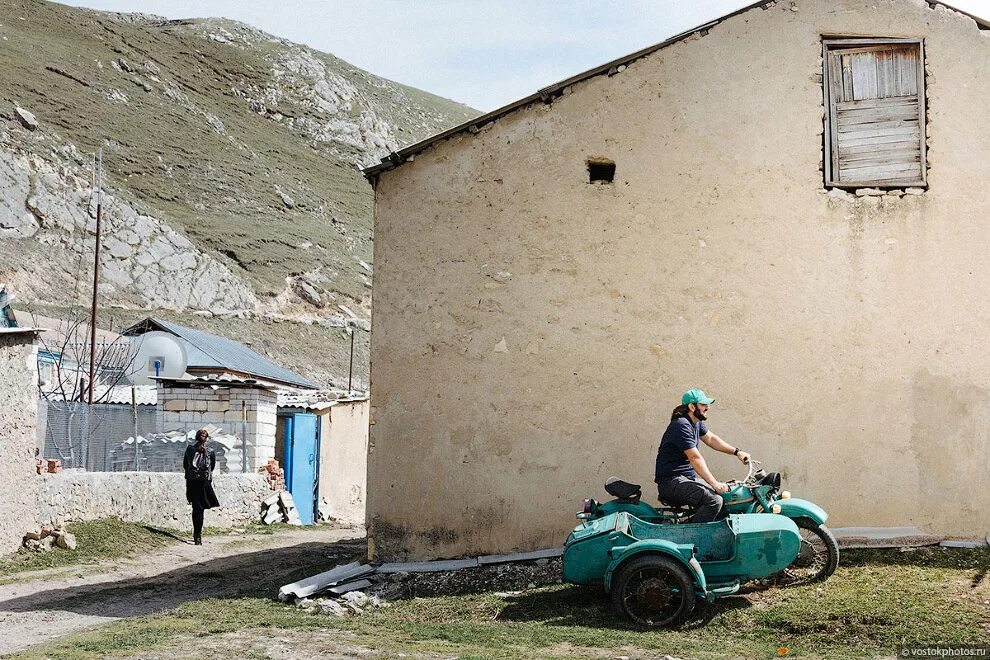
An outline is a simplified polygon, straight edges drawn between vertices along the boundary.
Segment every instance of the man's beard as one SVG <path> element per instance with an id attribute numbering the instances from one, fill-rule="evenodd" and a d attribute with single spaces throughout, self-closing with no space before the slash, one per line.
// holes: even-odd
<path id="1" fill-rule="evenodd" d="M 699 409 L 695 409 L 694 414 L 695 417 L 700 421 L 704 421 L 708 418 L 707 417 L 704 412 L 703 412 Z"/>

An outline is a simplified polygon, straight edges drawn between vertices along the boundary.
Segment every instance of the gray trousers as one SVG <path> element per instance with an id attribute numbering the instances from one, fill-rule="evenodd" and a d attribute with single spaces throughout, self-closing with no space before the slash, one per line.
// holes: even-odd
<path id="1" fill-rule="evenodd" d="M 712 522 L 723 518 L 726 512 L 723 511 L 723 499 L 713 488 L 700 479 L 680 476 L 665 479 L 658 484 L 659 499 L 669 505 L 682 506 L 689 506 L 697 510 L 689 522 L 696 523 Z"/>

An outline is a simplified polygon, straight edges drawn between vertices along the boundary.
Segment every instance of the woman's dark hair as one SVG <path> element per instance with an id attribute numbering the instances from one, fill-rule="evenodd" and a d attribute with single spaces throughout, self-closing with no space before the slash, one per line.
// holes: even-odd
<path id="1" fill-rule="evenodd" d="M 205 445 L 205 444 L 209 437 L 208 431 L 205 429 L 201 429 L 196 432 L 195 439 L 197 445 Z"/>
<path id="2" fill-rule="evenodd" d="M 680 417 L 685 417 L 689 415 L 689 409 L 688 405 L 679 405 L 673 409 L 671 417 L 671 421 Z"/>

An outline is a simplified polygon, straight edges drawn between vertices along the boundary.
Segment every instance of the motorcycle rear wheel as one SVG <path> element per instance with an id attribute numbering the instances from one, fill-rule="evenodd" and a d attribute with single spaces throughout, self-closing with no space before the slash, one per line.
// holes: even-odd
<path id="1" fill-rule="evenodd" d="M 832 532 L 825 526 L 805 518 L 799 518 L 794 520 L 799 529 L 801 538 L 799 555 L 792 563 L 779 574 L 787 581 L 805 583 L 819 581 L 823 581 L 833 574 L 837 567 L 839 559 L 839 548 L 837 540 Z"/>
<path id="2" fill-rule="evenodd" d="M 612 584 L 611 595 L 614 608 L 640 626 L 651 627 L 666 627 L 679 625 L 693 611 L 696 598 L 693 580 L 685 567 L 672 558 L 659 555 L 644 555 L 632 559 L 622 567 Z"/>

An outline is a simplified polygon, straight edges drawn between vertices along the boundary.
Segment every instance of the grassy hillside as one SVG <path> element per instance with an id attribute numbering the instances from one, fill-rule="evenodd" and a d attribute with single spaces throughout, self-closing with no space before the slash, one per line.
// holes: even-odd
<path id="1" fill-rule="evenodd" d="M 340 314 L 338 303 L 367 313 L 370 304 L 372 191 L 358 170 L 386 153 L 479 114 L 468 107 L 375 76 L 333 57 L 224 19 L 167 20 L 151 16 L 102 13 L 34 0 L 0 0 L 0 121 L 0 148 L 74 170 L 81 180 L 88 179 L 92 152 L 103 146 L 107 187 L 141 213 L 159 219 L 189 239 L 197 249 L 218 259 L 250 286 L 266 310 L 286 314 Z M 16 239 L 18 257 L 1 268 L 20 268 L 27 262 L 76 258 L 54 252 L 42 240 Z M 77 292 L 36 289 L 30 293 L 37 302 L 66 305 Z M 36 115 L 37 130 L 24 129 L 14 112 L 19 106 Z M 318 292 L 321 300 L 297 296 L 301 279 Z M 139 295 L 102 301 L 136 306 Z"/>

